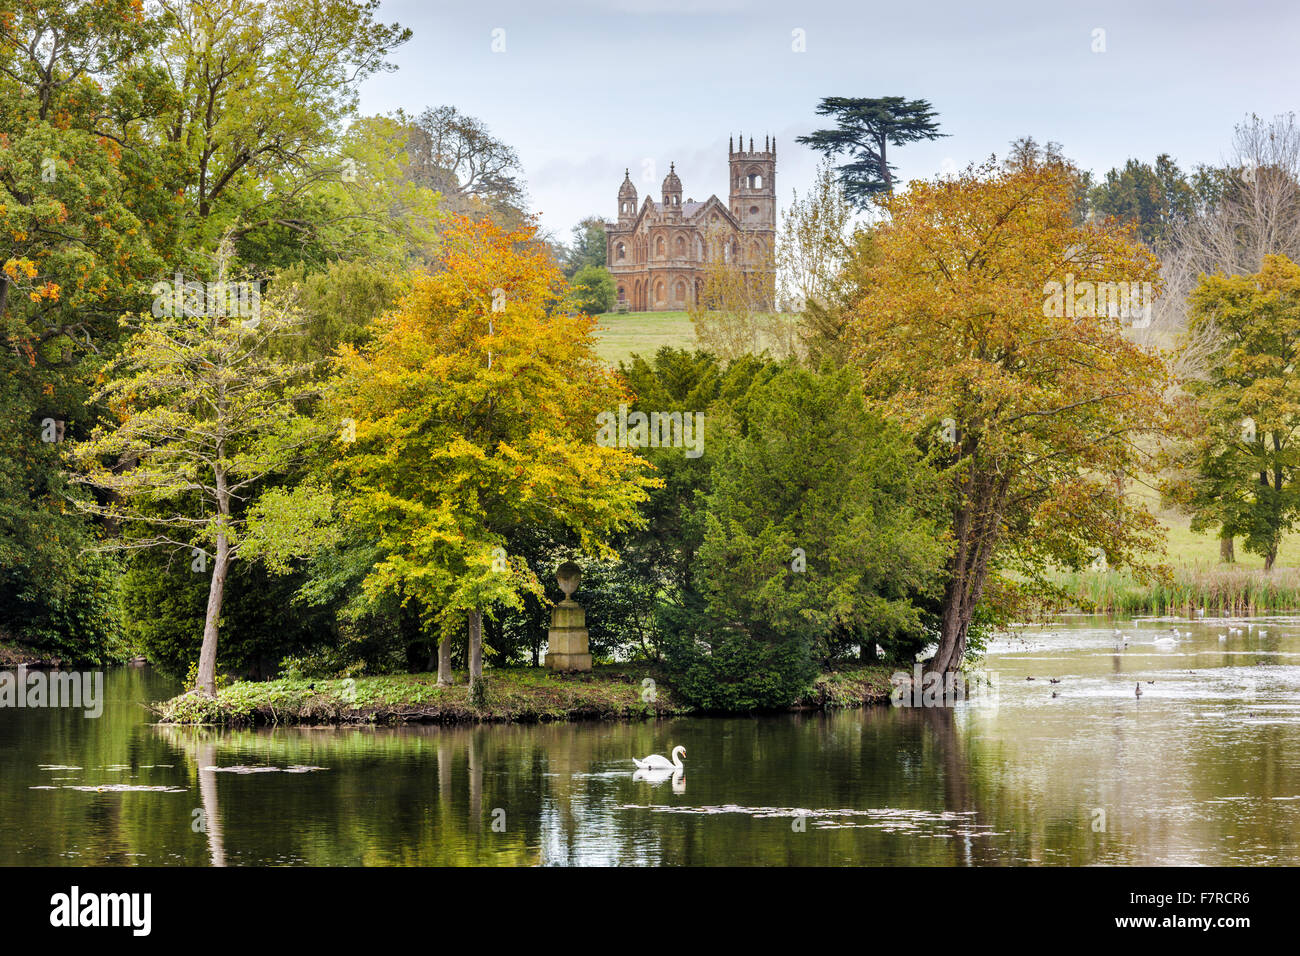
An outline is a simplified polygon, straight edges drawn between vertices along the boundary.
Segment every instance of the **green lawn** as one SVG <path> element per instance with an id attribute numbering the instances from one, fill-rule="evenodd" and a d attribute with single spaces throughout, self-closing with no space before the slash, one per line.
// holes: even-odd
<path id="1" fill-rule="evenodd" d="M 1157 493 L 1148 489 L 1138 489 L 1133 494 L 1145 500 L 1167 530 L 1168 561 L 1175 567 L 1204 568 L 1229 567 L 1219 563 L 1219 541 L 1214 533 L 1196 533 L 1191 531 L 1189 517 L 1175 510 L 1160 510 Z M 1300 567 L 1300 535 L 1293 534 L 1284 538 L 1275 564 L 1276 568 Z M 1241 539 L 1237 539 L 1235 553 L 1236 567 L 1244 569 L 1263 569 L 1263 558 L 1243 550 Z"/>
<path id="2" fill-rule="evenodd" d="M 696 346 L 694 328 L 687 312 L 648 312 L 622 314 L 608 313 L 599 316 L 597 335 L 599 340 L 598 351 L 602 359 L 615 366 L 630 359 L 633 354 L 640 354 L 649 359 L 663 344 L 690 349 Z"/>

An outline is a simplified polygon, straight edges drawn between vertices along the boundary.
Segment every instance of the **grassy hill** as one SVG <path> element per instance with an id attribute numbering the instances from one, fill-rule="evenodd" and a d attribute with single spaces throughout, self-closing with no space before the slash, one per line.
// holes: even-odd
<path id="1" fill-rule="evenodd" d="M 603 359 L 613 365 L 628 361 L 633 354 L 640 354 L 649 358 L 663 345 L 692 348 L 697 344 L 692 323 L 687 312 L 648 312 L 623 314 L 609 313 L 599 316 L 598 336 L 599 340 L 598 352 Z"/>

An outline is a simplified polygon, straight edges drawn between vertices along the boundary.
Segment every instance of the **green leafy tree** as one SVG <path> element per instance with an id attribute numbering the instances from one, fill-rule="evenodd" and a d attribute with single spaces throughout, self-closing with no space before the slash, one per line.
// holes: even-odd
<path id="1" fill-rule="evenodd" d="M 940 508 L 933 479 L 901 431 L 867 411 L 856 371 L 844 370 L 821 375 L 794 366 L 752 388 L 734 412 L 713 428 L 711 489 L 701 498 L 705 528 L 697 572 L 709 615 L 753 640 L 769 643 L 798 639 L 816 660 L 831 657 L 833 647 L 858 643 L 871 659 L 877 642 L 888 647 L 895 635 L 911 635 L 911 647 L 923 642 L 924 628 L 918 597 L 936 596 L 948 547 L 934 519 Z"/>
<path id="2" fill-rule="evenodd" d="M 1266 570 L 1272 568 L 1284 535 L 1300 514 L 1300 448 L 1294 437 L 1300 425 L 1300 383 L 1293 369 L 1300 355 L 1300 266 L 1281 255 L 1268 255 L 1259 274 L 1239 276 L 1203 276 L 1191 297 L 1188 336 L 1213 335 L 1214 348 L 1208 359 L 1206 377 L 1186 383 L 1201 413 L 1201 428 L 1181 454 L 1182 476 L 1169 484 L 1168 493 L 1192 512 L 1194 531 L 1221 525 L 1224 536 L 1244 536 L 1244 548 L 1263 557 Z"/>
<path id="3" fill-rule="evenodd" d="M 233 561 L 261 558 L 277 569 L 321 546 L 328 535 L 319 529 L 329 515 L 329 496 L 313 486 L 277 487 L 271 482 L 298 469 L 324 436 L 298 406 L 312 394 L 305 365 L 274 358 L 271 341 L 294 331 L 298 317 L 266 308 L 249 316 L 232 315 L 214 298 L 189 288 L 179 301 L 165 301 L 158 319 L 142 323 L 107 370 L 105 382 L 93 398 L 107 406 L 112 417 L 70 450 L 80 473 L 77 480 L 107 495 L 107 501 L 84 503 L 86 509 L 127 528 L 128 537 L 114 546 L 128 549 L 162 547 L 177 549 L 201 573 L 210 574 L 196 689 L 215 695 L 215 666 L 226 579 Z"/>
<path id="4" fill-rule="evenodd" d="M 224 236 L 233 236 L 244 259 L 256 260 L 255 250 L 269 240 L 254 234 L 266 230 L 283 240 L 343 254 L 351 237 L 351 220 L 329 203 L 322 205 L 316 183 L 342 181 L 347 171 L 338 145 L 342 125 L 356 110 L 358 84 L 369 76 L 391 68 L 386 57 L 411 36 L 408 29 L 375 21 L 379 0 L 278 0 L 272 4 L 250 0 L 160 0 L 170 26 L 157 51 L 173 91 L 171 108 L 154 122 L 155 138 L 174 145 L 185 186 L 186 247 L 211 251 Z"/>
<path id="5" fill-rule="evenodd" d="M 577 273 L 588 267 L 595 266 L 603 267 L 607 265 L 607 240 L 603 218 L 589 215 L 572 228 L 572 240 L 565 252 L 564 273 L 572 282 Z"/>
<path id="6" fill-rule="evenodd" d="M 571 280 L 571 297 L 573 305 L 580 312 L 590 315 L 598 315 L 609 312 L 613 308 L 616 292 L 614 282 L 609 270 L 600 265 L 590 265 L 578 270 Z"/>
<path id="7" fill-rule="evenodd" d="M 1130 158 L 1122 168 L 1112 169 L 1090 192 L 1090 206 L 1099 215 L 1112 217 L 1135 225 L 1141 238 L 1152 247 L 1170 240 L 1177 225 L 1188 220 L 1196 212 L 1196 198 L 1193 186 L 1168 154 L 1159 154 L 1154 166 Z"/>
<path id="8" fill-rule="evenodd" d="M 0 626 L 28 643 L 53 649 L 63 659 L 101 659 L 116 630 L 113 562 L 81 558 L 79 551 L 95 543 L 95 528 L 72 507 L 57 443 L 82 435 L 90 416 L 84 405 L 100 359 L 119 337 L 118 315 L 139 307 L 144 280 L 157 272 L 163 260 L 153 242 L 163 231 L 149 217 L 168 203 L 142 199 L 157 157 L 138 148 L 137 119 L 156 107 L 157 78 L 138 62 L 160 34 L 157 19 L 129 0 L 54 2 L 0 0 L 0 596 Z"/>

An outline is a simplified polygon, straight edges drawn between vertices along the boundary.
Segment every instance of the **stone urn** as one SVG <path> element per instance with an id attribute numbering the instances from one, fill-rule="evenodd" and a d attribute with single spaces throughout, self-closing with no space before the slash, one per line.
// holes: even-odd
<path id="1" fill-rule="evenodd" d="M 544 663 L 546 668 L 558 671 L 590 671 L 592 667 L 588 630 L 585 625 L 585 610 L 571 597 L 581 583 L 582 573 L 578 565 L 572 562 L 565 562 L 557 568 L 556 579 L 566 598 L 553 608 L 548 636 L 548 648 Z"/>

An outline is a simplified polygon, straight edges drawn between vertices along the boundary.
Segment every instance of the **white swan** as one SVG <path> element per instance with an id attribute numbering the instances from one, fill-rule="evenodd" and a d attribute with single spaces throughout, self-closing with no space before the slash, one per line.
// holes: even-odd
<path id="1" fill-rule="evenodd" d="M 684 766 L 678 754 L 684 757 L 686 752 L 684 746 L 678 745 L 673 748 L 671 752 L 672 760 L 670 761 L 661 755 L 655 754 L 649 755 L 643 761 L 632 758 L 639 770 L 683 770 Z"/>

